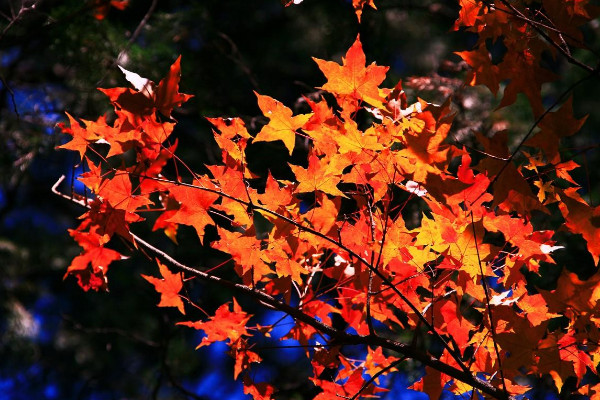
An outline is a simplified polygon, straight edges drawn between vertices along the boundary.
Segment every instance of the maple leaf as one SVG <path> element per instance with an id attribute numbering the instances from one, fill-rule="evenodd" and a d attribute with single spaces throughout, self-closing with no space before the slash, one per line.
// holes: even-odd
<path id="1" fill-rule="evenodd" d="M 482 45 L 471 51 L 455 52 L 472 68 L 469 72 L 466 80 L 469 85 L 474 86 L 481 84 L 485 85 L 495 96 L 497 93 L 499 88 L 500 78 L 500 72 L 498 66 L 493 64 L 491 57 L 485 45 Z M 467 0 L 473 2 L 473 0 Z"/>
<path id="2" fill-rule="evenodd" d="M 429 367 L 425 367 L 425 375 L 411 386 L 412 389 L 418 391 L 423 392 L 429 395 L 429 400 L 437 400 L 441 398 L 442 391 L 446 385 L 451 379 L 447 374 L 443 374 L 439 371 Z"/>
<path id="3" fill-rule="evenodd" d="M 143 123 L 144 119 L 151 115 L 157 110 L 166 117 L 170 118 L 172 110 L 188 100 L 194 96 L 185 94 L 179 93 L 180 67 L 181 56 L 179 56 L 176 61 L 172 64 L 167 75 L 156 86 L 152 80 L 144 78 L 121 67 L 120 68 L 136 90 L 128 88 L 98 89 L 108 96 L 111 102 L 116 105 L 115 110 L 118 116 L 129 121 L 130 124 L 135 127 Z"/>
<path id="4" fill-rule="evenodd" d="M 275 390 L 273 386 L 264 382 L 256 383 L 251 380 L 249 376 L 246 375 L 243 380 L 244 388 L 244 394 L 248 394 L 252 395 L 254 400 L 270 400 Z"/>
<path id="5" fill-rule="evenodd" d="M 77 151 L 80 156 L 80 160 L 83 160 L 85 152 L 86 152 L 89 144 L 94 142 L 101 138 L 101 136 L 91 130 L 82 127 L 77 120 L 76 120 L 68 113 L 66 113 L 70 123 L 70 127 L 66 127 L 63 123 L 59 124 L 63 132 L 72 136 L 72 140 L 65 144 L 56 147 L 59 148 Z"/>
<path id="6" fill-rule="evenodd" d="M 129 4 L 129 0 L 94 0 L 92 4 L 94 11 L 93 16 L 98 20 L 103 20 L 107 15 L 111 6 L 119 10 L 124 10 Z"/>
<path id="7" fill-rule="evenodd" d="M 246 339 L 241 338 L 234 343 L 236 344 L 231 346 L 229 353 L 235 360 L 234 371 L 234 379 L 237 379 L 240 373 L 247 370 L 250 366 L 251 363 L 259 363 L 263 360 L 259 355 L 251 350 Z"/>
<path id="8" fill-rule="evenodd" d="M 368 5 L 374 9 L 377 9 L 374 3 L 374 0 L 352 0 L 352 3 L 359 23 L 361 20 L 361 18 L 364 7 Z"/>
<path id="9" fill-rule="evenodd" d="M 106 89 L 98 88 L 98 90 L 105 94 L 113 104 L 115 107 L 115 112 L 119 118 L 127 121 L 131 126 L 135 127 L 142 123 L 142 121 L 153 113 L 155 109 L 153 99 L 147 97 L 146 93 L 128 88 L 118 87 L 116 88 Z"/>
<path id="10" fill-rule="evenodd" d="M 293 257 L 292 250 L 288 243 L 285 239 L 269 240 L 269 246 L 265 253 L 265 257 L 263 261 L 275 263 L 275 269 L 278 277 L 291 277 L 294 282 L 301 284 L 302 282 L 302 275 L 309 272 Z"/>
<path id="11" fill-rule="evenodd" d="M 350 374 L 344 383 L 339 383 L 316 379 L 317 378 L 311 378 L 314 384 L 323 390 L 313 400 L 332 400 L 339 399 L 340 396 L 347 397 L 351 397 L 360 391 L 365 381 L 362 376 L 363 370 L 362 368 L 357 368 Z M 377 387 L 371 384 L 360 392 L 362 396 L 369 396 L 386 390 Z"/>
<path id="12" fill-rule="evenodd" d="M 179 93 L 179 83 L 181 74 L 180 67 L 181 56 L 179 56 L 176 61 L 172 64 L 166 77 L 159 82 L 156 92 L 155 105 L 159 112 L 168 117 L 170 117 L 174 107 L 179 107 L 183 103 L 190 99 L 192 95 Z"/>
<path id="13" fill-rule="evenodd" d="M 539 357 L 539 362 L 540 372 L 545 373 L 553 371 L 563 380 L 574 374 L 578 381 L 582 379 L 588 368 L 593 371 L 595 366 L 588 354 L 580 348 L 582 344 L 578 343 L 573 331 L 570 331 L 566 334 L 554 332 L 539 342 L 537 353 Z"/>
<path id="14" fill-rule="evenodd" d="M 264 115 L 269 119 L 269 123 L 263 127 L 254 139 L 254 142 L 265 141 L 272 141 L 281 140 L 291 155 L 293 151 L 295 144 L 296 131 L 308 121 L 311 115 L 307 114 L 292 116 L 292 111 L 280 102 L 268 96 L 261 95 L 255 92 L 258 99 L 259 106 Z"/>
<path id="15" fill-rule="evenodd" d="M 552 291 L 540 291 L 544 298 L 548 306 L 549 311 L 555 313 L 571 309 L 583 314 L 598 310 L 598 303 L 600 300 L 600 274 L 596 273 L 586 280 L 582 280 L 575 274 L 563 269 L 556 285 L 556 289 Z"/>
<path id="16" fill-rule="evenodd" d="M 105 200 L 109 202 L 114 208 L 132 212 L 143 206 L 147 205 L 151 202 L 147 196 L 132 194 L 132 187 L 129 175 L 130 174 L 122 172 L 120 173 L 116 173 L 112 179 L 104 179 L 97 191 L 97 194 Z"/>
<path id="17" fill-rule="evenodd" d="M 485 4 L 479 2 L 476 0 L 459 0 L 460 7 L 459 16 L 455 22 L 453 29 L 458 30 L 460 26 L 474 26 L 476 22 L 477 18 Z"/>
<path id="18" fill-rule="evenodd" d="M 251 137 L 247 130 L 243 121 L 239 118 L 206 118 L 216 129 L 214 132 L 214 138 L 222 152 L 222 158 L 224 163 L 231 168 L 241 168 L 245 155 L 245 149 L 248 141 Z"/>
<path id="19" fill-rule="evenodd" d="M 342 65 L 335 62 L 313 58 L 325 76 L 328 80 L 326 84 L 322 86 L 322 89 L 339 96 L 349 96 L 355 99 L 364 101 L 378 108 L 385 108 L 383 103 L 385 99 L 380 95 L 378 87 L 382 83 L 389 68 L 375 65 L 374 63 L 365 68 L 366 58 L 358 35 L 357 39 L 347 52 L 345 58 L 342 58 Z"/>
<path id="20" fill-rule="evenodd" d="M 107 290 L 107 283 L 106 274 L 108 271 L 108 266 L 114 261 L 125 258 L 119 253 L 104 246 L 109 240 L 109 235 L 101 235 L 94 231 L 87 232 L 83 232 L 79 230 L 69 230 L 70 234 L 84 250 L 81 254 L 77 256 L 73 259 L 64 276 L 63 279 L 69 275 L 73 275 L 78 279 L 78 283 L 86 292 L 90 289 L 96 290 Z"/>
<path id="21" fill-rule="evenodd" d="M 198 348 L 211 344 L 217 341 L 222 341 L 229 340 L 231 344 L 236 342 L 243 336 L 249 336 L 246 327 L 246 323 L 252 317 L 242 310 L 235 298 L 233 298 L 233 310 L 230 310 L 229 303 L 223 304 L 216 310 L 215 315 L 205 322 L 201 321 L 193 322 L 188 321 L 176 323 L 179 325 L 184 325 L 199 330 L 203 330 L 206 335 L 197 347 Z"/>
<path id="22" fill-rule="evenodd" d="M 600 206 L 594 207 L 589 206 L 577 193 L 577 188 L 570 188 L 558 192 L 562 202 L 558 205 L 566 221 L 566 225 L 572 232 L 581 234 L 587 243 L 588 250 L 592 256 L 595 264 L 598 264 L 600 257 Z"/>
<path id="23" fill-rule="evenodd" d="M 90 210 L 81 216 L 84 221 L 81 226 L 86 223 L 96 227 L 96 232 L 101 235 L 107 235 L 111 238 L 115 233 L 123 238 L 132 241 L 133 239 L 129 227 L 131 223 L 142 221 L 144 219 L 135 213 L 121 209 L 117 209 L 111 206 L 108 202 L 104 202 L 97 198 L 89 203 Z"/>
<path id="24" fill-rule="evenodd" d="M 522 93 L 527 96 L 534 112 L 537 115 L 541 114 L 544 110 L 541 97 L 541 88 L 542 84 L 556 80 L 558 77 L 548 69 L 543 68 L 536 64 L 540 60 L 531 53 L 530 49 L 525 49 L 520 52 L 516 51 L 507 52 L 502 61 L 498 66 L 501 76 L 511 79 L 504 91 L 502 100 L 498 108 L 504 107 L 514 103 L 518 93 Z"/>
<path id="25" fill-rule="evenodd" d="M 374 376 L 383 368 L 398 360 L 398 358 L 391 356 L 387 357 L 384 355 L 381 347 L 377 347 L 374 351 L 369 347 L 366 349 L 368 350 L 367 355 L 365 362 L 365 372 L 370 375 Z M 397 371 L 397 367 L 392 367 L 386 371 L 386 374 Z M 379 383 L 379 378 L 375 379 L 375 383 Z"/>
<path id="26" fill-rule="evenodd" d="M 402 218 L 399 218 L 388 226 L 386 237 L 387 239 L 384 243 L 382 250 L 382 261 L 384 265 L 389 263 L 393 258 L 401 258 L 404 250 L 409 247 L 410 247 L 414 240 L 414 234 L 410 233 L 406 227 Z"/>
<path id="27" fill-rule="evenodd" d="M 176 236 L 178 228 L 178 224 L 174 222 L 167 222 L 177 211 L 179 207 L 179 203 L 171 196 L 161 196 L 160 200 L 165 209 L 165 210 L 156 220 L 153 226 L 152 230 L 155 231 L 159 229 L 163 229 L 166 236 L 170 238 L 176 245 L 177 243 Z"/>
<path id="28" fill-rule="evenodd" d="M 239 232 L 232 232 L 217 226 L 220 239 L 211 243 L 212 247 L 222 251 L 230 255 L 240 269 L 238 273 L 241 276 L 251 275 L 254 283 L 258 282 L 265 276 L 273 272 L 268 263 L 270 261 L 262 251 L 261 241 L 257 239 L 254 235 L 246 236 Z"/>
<path id="29" fill-rule="evenodd" d="M 561 138 L 571 136 L 580 130 L 587 118 L 587 116 L 580 119 L 576 119 L 573 114 L 572 103 L 573 98 L 572 96 L 556 111 L 550 112 L 540 121 L 539 126 L 542 129 L 531 138 L 525 142 L 525 145 L 540 148 L 543 150 L 549 163 L 556 163 L 560 162 L 559 147 L 559 142 Z"/>
<path id="30" fill-rule="evenodd" d="M 174 185 L 169 188 L 170 193 L 180 204 L 179 209 L 170 217 L 164 221 L 193 226 L 202 242 L 204 235 L 204 230 L 207 225 L 215 223 L 207 212 L 210 206 L 218 199 L 219 195 L 195 187 L 179 185 Z M 195 181 L 194 186 L 204 186 L 200 181 Z"/>
<path id="31" fill-rule="evenodd" d="M 283 187 L 281 187 L 278 181 L 268 172 L 264 193 L 258 196 L 260 203 L 275 211 L 280 207 L 289 205 L 292 200 L 292 196 L 291 185 L 288 184 Z"/>
<path id="32" fill-rule="evenodd" d="M 548 307 L 544 298 L 541 294 L 536 294 L 534 295 L 524 295 L 519 299 L 517 304 L 523 311 L 525 315 L 531 324 L 534 327 L 539 325 L 550 318 L 554 317 L 558 317 L 561 315 L 554 313 L 548 313 Z"/>
<path id="33" fill-rule="evenodd" d="M 492 138 L 488 138 L 480 134 L 476 134 L 477 138 L 483 145 L 486 152 L 497 158 L 486 158 L 480 161 L 477 167 L 478 170 L 487 172 L 488 177 L 491 179 L 502 171 L 501 175 L 493 186 L 493 202 L 494 206 L 500 205 L 506 211 L 516 211 L 523 215 L 530 214 L 532 210 L 537 210 L 548 213 L 547 209 L 541 205 L 537 197 L 533 193 L 529 184 L 525 179 L 522 174 L 513 163 L 507 163 L 502 158 L 507 159 L 509 155 L 507 143 L 508 141 L 508 135 L 506 131 L 502 131 L 495 134 Z"/>
<path id="34" fill-rule="evenodd" d="M 343 154 L 351 152 L 360 154 L 364 152 L 368 154 L 373 151 L 382 150 L 384 146 L 378 142 L 378 136 L 375 129 L 371 128 L 364 132 L 358 129 L 357 123 L 353 120 L 345 121 L 342 132 L 344 134 L 336 137 L 339 148 L 339 153 Z"/>
<path id="35" fill-rule="evenodd" d="M 441 302 L 436 303 L 436 310 L 439 314 L 438 320 L 444 321 L 443 329 L 451 335 L 453 339 L 457 344 L 459 348 L 462 352 L 469 342 L 469 334 L 473 328 L 473 324 L 463 317 L 458 306 L 455 301 L 450 300 L 446 300 Z"/>
<path id="36" fill-rule="evenodd" d="M 158 307 L 177 307 L 181 313 L 185 315 L 184 305 L 179 294 L 179 293 L 183 286 L 182 273 L 171 273 L 167 267 L 158 260 L 156 260 L 158 264 L 160 273 L 163 277 L 162 279 L 142 274 L 141 276 L 149 282 L 154 285 L 157 292 L 161 294 L 161 298 Z"/>
<path id="37" fill-rule="evenodd" d="M 313 153 L 309 158 L 309 164 L 307 169 L 290 164 L 290 167 L 296 176 L 296 180 L 300 183 L 299 184 L 295 191 L 299 193 L 319 191 L 335 196 L 341 196 L 346 197 L 337 187 L 337 185 L 340 181 L 340 177 L 334 175 L 324 162 L 323 162 Z"/>

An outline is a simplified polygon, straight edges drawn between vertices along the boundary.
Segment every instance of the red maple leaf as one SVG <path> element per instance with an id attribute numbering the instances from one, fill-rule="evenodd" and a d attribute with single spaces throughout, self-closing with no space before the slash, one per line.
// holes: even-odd
<path id="1" fill-rule="evenodd" d="M 157 108 L 163 115 L 170 117 L 172 109 L 179 106 L 194 96 L 191 95 L 179 93 L 179 84 L 181 73 L 180 66 L 181 56 L 179 56 L 175 62 L 171 66 L 167 76 L 160 81 L 156 93 L 154 101 Z"/>
<path id="2" fill-rule="evenodd" d="M 177 307 L 182 314 L 185 314 L 184 304 L 179 294 L 183 286 L 182 273 L 171 273 L 167 267 L 158 260 L 156 260 L 158 264 L 160 272 L 163 278 L 161 279 L 146 275 L 140 275 L 145 279 L 152 284 L 153 284 L 157 292 L 161 294 L 161 298 L 158 307 Z"/>
<path id="3" fill-rule="evenodd" d="M 78 283 L 86 292 L 90 289 L 96 290 L 107 290 L 107 283 L 106 274 L 108 270 L 108 266 L 114 261 L 124 258 L 121 254 L 114 250 L 104 247 L 109 239 L 109 235 L 100 235 L 94 231 L 88 232 L 83 232 L 79 230 L 69 230 L 70 234 L 78 243 L 84 249 L 82 253 L 73 259 L 65 274 L 64 279 L 69 275 L 73 275 L 78 279 Z"/>
<path id="4" fill-rule="evenodd" d="M 217 309 L 214 316 L 207 321 L 201 321 L 193 322 L 189 321 L 177 323 L 183 325 L 199 330 L 203 330 L 206 335 L 197 348 L 219 341 L 229 340 L 231 345 L 243 336 L 249 336 L 245 325 L 252 316 L 244 313 L 234 297 L 233 302 L 233 310 L 230 309 L 229 303 L 224 304 Z"/>

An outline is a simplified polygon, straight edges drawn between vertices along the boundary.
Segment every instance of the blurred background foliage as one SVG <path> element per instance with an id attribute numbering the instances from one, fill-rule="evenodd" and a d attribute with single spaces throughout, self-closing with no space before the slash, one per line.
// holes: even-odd
<path id="1" fill-rule="evenodd" d="M 205 116 L 241 116 L 254 133 L 263 121 L 253 91 L 274 97 L 298 112 L 308 111 L 302 96 L 317 97 L 324 78 L 310 57 L 339 61 L 359 33 L 369 61 L 391 67 L 383 86 L 392 87 L 402 78 L 411 103 L 420 97 L 437 104 L 451 97 L 457 114 L 452 134 L 455 141 L 473 146 L 474 130 L 489 135 L 508 128 L 516 141 L 533 122 L 524 100 L 498 113 L 492 112 L 497 102 L 484 88 L 465 88 L 462 84 L 466 68 L 452 52 L 468 49 L 475 43 L 470 33 L 450 31 L 459 10 L 456 4 L 446 1 L 378 0 L 378 11 L 365 9 L 359 26 L 349 0 L 307 1 L 287 9 L 278 0 L 232 1 L 166 1 L 131 0 L 124 10 L 112 7 L 98 14 L 104 0 L 5 0 L 0 7 L 0 308 L 0 399 L 244 398 L 240 384 L 233 382 L 229 359 L 218 345 L 192 351 L 202 338 L 174 324 L 179 318 L 167 309 L 157 309 L 157 293 L 139 274 L 157 275 L 156 267 L 140 253 L 114 266 L 109 274 L 110 293 L 83 293 L 72 279 L 62 281 L 65 270 L 79 250 L 68 235 L 82 209 L 50 193 L 52 185 L 63 173 L 68 179 L 61 191 L 81 190 L 71 178 L 79 171 L 75 154 L 53 149 L 66 140 L 54 126 L 65 119 L 64 111 L 89 120 L 110 111 L 110 105 L 96 87 L 128 86 L 116 64 L 158 82 L 178 55 L 182 55 L 181 91 L 196 96 L 175 113 L 179 156 L 195 170 L 220 158 Z M 267 360 L 256 370 L 257 378 L 283 382 L 279 398 L 308 398 L 316 392 L 305 384 L 301 348 L 265 352 Z M 597 79 L 575 93 L 576 115 L 591 114 L 582 136 L 567 144 L 575 149 L 598 144 Z M 192 265 L 216 265 L 222 261 L 183 229 L 178 247 L 160 234 L 152 234 L 160 247 Z M 260 144 L 248 156 L 256 169 L 277 168 L 278 144 Z M 209 313 L 228 299 L 227 293 L 199 284 L 191 289 Z M 558 59 L 550 67 L 566 79 L 546 89 L 548 103 L 579 74 Z M 597 154 L 590 152 L 586 172 L 578 176 L 584 188 L 586 179 L 598 179 Z M 389 397 L 407 395 L 408 374 L 396 376 Z M 274 312 L 261 313 L 252 322 L 265 325 L 284 317 Z M 588 27 L 586 33 L 592 48 L 597 48 L 599 24 Z M 284 318 L 274 339 L 260 346 L 278 346 L 277 338 L 287 334 Z M 239 299 L 252 313 L 259 310 Z M 558 276 L 549 272 L 547 286 Z M 598 202 L 598 192 L 585 194 Z"/>

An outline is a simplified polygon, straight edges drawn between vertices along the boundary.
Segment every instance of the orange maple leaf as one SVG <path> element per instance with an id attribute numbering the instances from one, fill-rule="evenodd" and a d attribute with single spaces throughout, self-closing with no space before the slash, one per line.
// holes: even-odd
<path id="1" fill-rule="evenodd" d="M 319 191 L 335 196 L 341 196 L 346 197 L 336 186 L 340 181 L 340 177 L 333 174 L 327 167 L 328 166 L 313 153 L 309 158 L 309 164 L 307 169 L 290 164 L 290 167 L 294 173 L 299 184 L 295 191 L 299 193 Z"/>
<path id="2" fill-rule="evenodd" d="M 89 144 L 97 140 L 101 137 L 96 133 L 81 126 L 78 121 L 73 118 L 69 113 L 66 113 L 70 123 L 69 127 L 60 122 L 59 126 L 63 132 L 72 136 L 72 140 L 55 148 L 60 148 L 77 151 L 80 155 L 80 159 L 82 160 Z"/>
<path id="3" fill-rule="evenodd" d="M 253 142 L 264 141 L 272 141 L 281 140 L 288 150 L 291 155 L 295 146 L 295 141 L 296 131 L 309 120 L 312 114 L 305 114 L 293 116 L 292 110 L 287 107 L 280 102 L 268 96 L 261 95 L 255 92 L 258 99 L 258 105 L 265 116 L 270 120 L 268 124 L 264 126 L 256 136 Z"/>
<path id="4" fill-rule="evenodd" d="M 184 305 L 178 293 L 183 288 L 183 282 L 181 273 L 171 273 L 167 267 L 158 260 L 156 260 L 163 279 L 145 275 L 140 275 L 145 279 L 152 284 L 153 284 L 157 292 L 161 294 L 161 298 L 158 307 L 177 307 L 181 313 L 185 315 Z"/>
<path id="5" fill-rule="evenodd" d="M 374 63 L 365 68 L 366 62 L 366 58 L 358 35 L 357 39 L 347 52 L 345 58 L 342 58 L 342 65 L 335 62 L 313 58 L 321 70 L 329 81 L 321 88 L 337 96 L 349 96 L 357 100 L 362 100 L 378 108 L 385 108 L 383 103 L 384 99 L 379 92 L 378 86 L 382 83 L 389 68 L 388 67 L 378 66 Z"/>

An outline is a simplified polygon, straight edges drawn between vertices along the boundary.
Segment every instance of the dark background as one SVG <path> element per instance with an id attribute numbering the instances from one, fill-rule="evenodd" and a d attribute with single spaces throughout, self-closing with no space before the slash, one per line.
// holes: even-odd
<path id="1" fill-rule="evenodd" d="M 110 111 L 110 105 L 96 87 L 129 86 L 116 64 L 158 82 L 181 53 L 182 57 L 181 91 L 196 96 L 175 113 L 179 156 L 196 171 L 220 158 L 205 116 L 242 116 L 252 133 L 263 123 L 253 91 L 272 96 L 298 112 L 307 112 L 300 96 L 319 95 L 316 88 L 326 81 L 311 57 L 339 61 L 359 33 L 369 62 L 391 66 L 383 86 L 392 87 L 402 78 L 411 103 L 418 96 L 437 103 L 452 95 L 457 115 L 452 137 L 471 145 L 474 129 L 489 134 L 508 127 L 515 137 L 526 132 L 532 121 L 525 100 L 499 113 L 491 114 L 497 102 L 484 88 L 462 88 L 465 69 L 454 52 L 471 48 L 476 38 L 464 32 L 450 32 L 459 8 L 451 1 L 377 1 L 378 11 L 366 8 L 359 26 L 349 0 L 305 0 L 302 4 L 286 8 L 277 0 L 235 1 L 131 1 L 126 10 L 111 8 L 103 20 L 95 18 L 94 2 L 5 0 L 0 7 L 0 231 L 0 399 L 243 398 L 241 384 L 233 382 L 231 361 L 220 344 L 194 351 L 202 337 L 174 324 L 182 318 L 174 311 L 155 307 L 159 296 L 139 274 L 157 275 L 156 266 L 139 253 L 110 267 L 108 293 L 84 293 L 73 279 L 62 279 L 71 259 L 81 251 L 67 233 L 83 210 L 50 192 L 53 184 L 63 173 L 68 178 L 60 191 L 82 190 L 71 179 L 79 173 L 77 155 L 53 149 L 67 140 L 54 125 L 66 119 L 64 112 L 90 120 Z M 301 348 L 265 352 L 268 358 L 255 370 L 256 380 L 273 380 L 282 388 L 278 398 L 304 399 L 315 395 L 315 390 L 307 381 Z M 218 261 L 184 229 L 178 248 L 157 233 L 153 238 L 166 250 L 194 265 L 212 266 Z M 597 80 L 576 92 L 575 112 L 579 117 L 598 108 Z M 545 89 L 549 104 L 559 91 L 578 78 L 578 73 L 559 60 L 550 67 L 566 79 Z M 196 293 L 200 305 L 211 312 L 229 298 L 227 293 L 199 285 Z M 597 153 L 585 153 L 589 174 L 578 172 L 588 200 L 599 202 L 598 192 L 591 192 L 584 180 L 597 178 Z M 577 146 L 597 144 L 598 115 L 591 115 L 581 137 L 568 145 Z M 391 378 L 389 398 L 420 395 L 405 390 L 413 370 Z M 280 150 L 265 145 L 254 148 L 255 165 L 288 161 L 271 158 Z M 282 315 L 250 309 L 256 316 L 250 323 L 274 323 Z M 586 33 L 593 44 L 597 42 L 597 32 L 592 28 Z M 284 319 L 274 338 L 287 332 Z M 265 347 L 281 344 L 275 341 L 263 343 Z"/>

